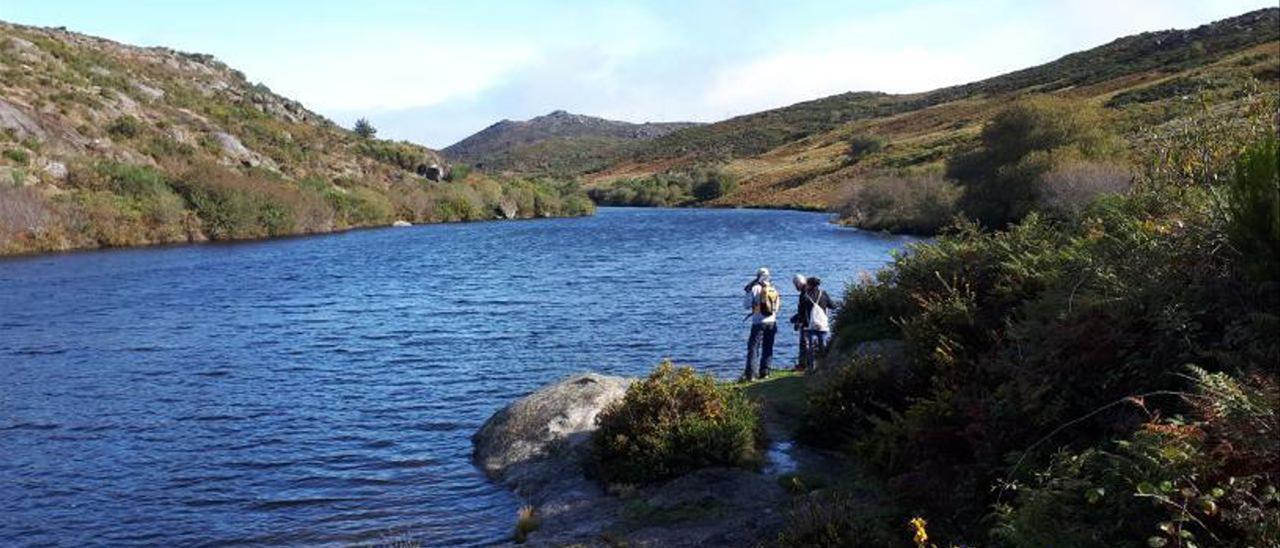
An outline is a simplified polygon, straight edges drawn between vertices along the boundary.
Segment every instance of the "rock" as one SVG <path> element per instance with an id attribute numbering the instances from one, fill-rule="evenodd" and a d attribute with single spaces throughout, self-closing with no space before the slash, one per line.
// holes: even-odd
<path id="1" fill-rule="evenodd" d="M 623 397 L 631 379 L 588 373 L 578 375 L 542 388 L 504 408 L 489 419 L 473 437 L 475 463 L 487 474 L 526 496 L 536 495 L 541 487 L 565 476 L 581 476 L 581 458 L 591 434 L 596 428 L 596 417 L 606 406 Z"/>
<path id="2" fill-rule="evenodd" d="M 412 223 L 402 220 L 398 220 L 394 222 L 393 221 L 392 226 L 395 227 L 411 227 Z"/>
<path id="3" fill-rule="evenodd" d="M 66 179 L 69 173 L 66 164 L 62 162 L 50 160 L 44 163 L 43 168 L 44 172 L 54 179 L 61 181 Z"/>
<path id="4" fill-rule="evenodd" d="M 789 497 L 774 476 L 741 469 L 707 468 L 655 485 L 626 490 L 615 497 L 585 476 L 582 465 L 599 411 L 624 396 L 631 379 L 583 373 L 540 389 L 497 412 L 473 437 L 475 463 L 490 476 L 511 488 L 534 505 L 543 525 L 528 538 L 527 546 L 607 546 L 605 532 L 614 540 L 633 546 L 751 546 L 771 537 L 783 523 Z"/>
<path id="5" fill-rule="evenodd" d="M 276 167 L 274 162 L 249 149 L 242 144 L 236 136 L 223 132 L 215 132 L 213 135 L 221 147 L 225 155 L 230 159 L 238 162 L 247 167 L 258 167 L 260 166 L 275 170 Z"/>
<path id="6" fill-rule="evenodd" d="M 139 82 L 134 81 L 132 84 L 135 90 L 137 91 L 149 101 L 154 101 L 163 98 L 165 94 L 164 90 Z"/>
<path id="7" fill-rule="evenodd" d="M 31 138 L 41 141 L 48 139 L 48 133 L 36 119 L 26 113 L 17 106 L 0 98 L 0 130 L 6 129 L 13 130 L 19 139 Z"/>

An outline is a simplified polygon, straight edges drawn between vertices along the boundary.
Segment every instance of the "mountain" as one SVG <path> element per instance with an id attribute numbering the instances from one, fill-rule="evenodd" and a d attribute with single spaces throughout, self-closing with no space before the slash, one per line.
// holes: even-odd
<path id="1" fill-rule="evenodd" d="M 424 177 L 432 164 L 445 164 L 438 152 L 408 143 L 363 138 L 262 85 L 249 82 L 243 74 L 208 55 L 133 46 L 54 28 L 37 28 L 0 22 L 0 254 L 38 251 L 326 232 L 360 226 L 388 225 L 394 221 L 431 222 L 580 213 L 591 209 L 584 194 L 575 188 L 542 182 L 474 175 L 465 182 L 435 182 Z"/>
<path id="2" fill-rule="evenodd" d="M 1135 136 L 1141 128 L 1153 128 L 1193 113 L 1198 103 L 1187 99 L 1202 93 L 1233 101 L 1251 87 L 1274 92 L 1280 82 L 1280 9 L 1268 8 L 1188 30 L 1171 30 L 1133 35 L 1041 65 L 969 84 L 912 94 L 865 92 L 845 93 L 701 126 L 685 128 L 645 142 L 609 166 L 589 175 L 588 187 L 605 187 L 616 182 L 699 165 L 717 165 L 740 181 L 737 190 L 712 204 L 824 208 L 867 176 L 894 170 L 931 168 L 955 152 L 972 146 L 984 122 L 1015 98 L 1036 95 L 1056 95 L 1103 105 L 1119 127 Z M 884 141 L 883 149 L 852 162 L 850 141 L 858 136 Z"/>
<path id="3" fill-rule="evenodd" d="M 526 121 L 502 120 L 442 150 L 450 160 L 474 165 L 490 171 L 507 171 L 563 173 L 575 174 L 595 170 L 618 158 L 641 142 L 661 137 L 677 130 L 698 126 L 694 123 L 631 123 L 569 113 L 561 109 Z"/>

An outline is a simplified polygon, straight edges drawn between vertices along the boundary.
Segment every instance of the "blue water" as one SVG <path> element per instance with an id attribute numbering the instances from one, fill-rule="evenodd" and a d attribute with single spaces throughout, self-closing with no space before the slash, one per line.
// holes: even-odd
<path id="1" fill-rule="evenodd" d="M 425 226 L 261 242 L 92 252 L 0 260 L 0 544 L 111 545 L 345 544 L 414 539 L 428 545 L 494 543 L 508 538 L 520 500 L 485 479 L 469 461 L 471 433 L 497 408 L 549 381 L 582 370 L 637 376 L 667 356 L 728 379 L 741 373 L 746 327 L 739 309 L 741 288 L 759 265 L 767 265 L 786 278 L 798 271 L 820 275 L 833 290 L 865 270 L 878 269 L 907 239 L 837 228 L 821 214 L 759 210 L 604 209 L 593 218 Z M 780 334 L 777 354 L 788 363 L 795 356 L 794 338 Z M 784 280 L 784 313 L 790 315 L 796 294 Z"/>

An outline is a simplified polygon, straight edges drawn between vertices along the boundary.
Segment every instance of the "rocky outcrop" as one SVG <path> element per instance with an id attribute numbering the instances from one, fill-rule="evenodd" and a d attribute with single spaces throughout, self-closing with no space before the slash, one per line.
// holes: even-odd
<path id="1" fill-rule="evenodd" d="M 529 538 L 528 546 L 607 546 L 620 541 L 632 546 L 750 546 L 769 536 L 781 525 L 789 499 L 774 476 L 746 470 L 718 468 L 705 469 L 656 485 L 608 493 L 585 474 L 583 465 L 599 412 L 625 395 L 630 379 L 583 373 L 542 388 L 495 413 L 473 437 L 475 463 L 492 478 L 508 486 L 534 506 L 543 526 Z"/>
<path id="2" fill-rule="evenodd" d="M 623 396 L 631 381 L 624 378 L 588 373 L 574 376 L 543 388 L 519 400 L 492 416 L 473 437 L 475 463 L 492 478 L 499 480 L 526 497 L 537 494 L 542 486 L 565 475 L 581 475 L 580 466 L 586 443 L 596 427 L 595 417 L 609 404 Z"/>

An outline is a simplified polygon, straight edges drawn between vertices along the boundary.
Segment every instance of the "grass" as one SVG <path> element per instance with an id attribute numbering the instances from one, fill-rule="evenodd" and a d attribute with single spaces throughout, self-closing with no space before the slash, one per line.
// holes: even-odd
<path id="1" fill-rule="evenodd" d="M 762 407 L 766 422 L 771 422 L 785 432 L 792 433 L 798 428 L 806 408 L 807 396 L 806 382 L 803 373 L 791 370 L 785 370 L 772 373 L 766 380 L 740 385 L 745 395 Z"/>

